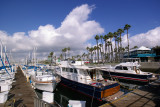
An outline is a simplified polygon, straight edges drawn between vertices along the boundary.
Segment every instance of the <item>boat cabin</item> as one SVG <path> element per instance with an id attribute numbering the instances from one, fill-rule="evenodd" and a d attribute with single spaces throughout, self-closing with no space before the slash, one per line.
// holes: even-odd
<path id="1" fill-rule="evenodd" d="M 103 78 L 102 79 L 102 74 L 94 68 L 93 67 L 81 66 L 70 66 L 66 67 L 68 66 L 64 67 L 65 66 L 57 68 L 57 71 L 60 71 L 61 75 L 62 76 L 68 79 L 79 82 L 86 83 L 90 83 L 97 80 L 102 80 Z"/>

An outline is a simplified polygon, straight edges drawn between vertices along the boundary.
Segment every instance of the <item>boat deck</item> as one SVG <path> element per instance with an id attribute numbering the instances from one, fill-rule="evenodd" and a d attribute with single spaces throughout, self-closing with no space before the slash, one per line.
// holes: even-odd
<path id="1" fill-rule="evenodd" d="M 111 102 L 105 104 L 99 107 L 160 107 L 160 92 L 159 88 L 154 88 L 149 86 L 145 86 L 143 87 L 139 88 L 141 89 L 136 89 L 133 91 L 132 91 L 129 93 L 118 99 Z"/>
<path id="2" fill-rule="evenodd" d="M 28 83 L 21 70 L 20 67 L 18 67 L 17 72 L 15 76 L 15 82 L 13 82 L 12 87 L 9 93 L 7 102 L 4 104 L 0 104 L 0 107 L 4 107 L 3 106 L 7 107 L 12 104 L 13 105 L 15 106 L 13 107 L 34 107 L 34 97 L 36 96 L 34 90 L 29 83 Z"/>

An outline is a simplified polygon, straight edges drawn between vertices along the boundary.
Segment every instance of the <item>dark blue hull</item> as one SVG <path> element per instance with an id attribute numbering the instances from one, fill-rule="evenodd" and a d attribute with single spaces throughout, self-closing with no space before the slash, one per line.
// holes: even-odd
<path id="1" fill-rule="evenodd" d="M 102 92 L 106 90 L 108 90 L 115 87 L 117 87 L 120 85 L 117 83 L 115 83 L 101 88 L 92 86 L 90 85 L 85 84 L 74 81 L 61 77 L 61 81 L 60 84 L 67 87 L 79 92 L 88 96 L 92 97 L 95 96 L 93 97 L 99 100 L 102 100 Z"/>
<path id="2" fill-rule="evenodd" d="M 110 76 L 115 77 L 119 79 L 130 80 L 135 81 L 146 82 L 150 81 L 147 79 L 152 77 L 152 74 L 144 75 L 137 74 L 133 74 L 123 73 L 113 72 L 102 70 L 100 71 L 102 71 L 104 76 L 108 76 L 112 75 Z"/>

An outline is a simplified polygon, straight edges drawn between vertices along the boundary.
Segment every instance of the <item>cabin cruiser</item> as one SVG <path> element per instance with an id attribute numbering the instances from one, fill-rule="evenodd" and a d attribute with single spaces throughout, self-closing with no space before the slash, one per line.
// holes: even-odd
<path id="1" fill-rule="evenodd" d="M 59 75 L 58 77 L 57 75 L 52 73 L 53 72 L 48 72 L 46 69 L 46 67 L 29 66 L 26 65 L 27 66 L 23 66 L 22 69 L 23 72 L 25 76 L 26 76 L 28 81 L 30 80 L 30 82 L 34 89 L 36 89 L 49 92 L 53 92 L 55 89 L 57 85 L 60 81 Z"/>
<path id="2" fill-rule="evenodd" d="M 116 93 L 120 90 L 120 86 L 116 81 L 106 80 L 102 77 L 102 73 L 98 70 L 94 69 L 96 68 L 94 67 L 85 66 L 83 62 L 79 61 L 77 61 L 73 63 L 71 63 L 67 61 L 62 61 L 56 68 L 56 73 L 61 76 L 61 80 L 60 85 L 62 85 L 66 87 L 71 88 L 71 89 L 81 93 L 94 98 L 101 101 L 105 99 L 107 97 Z"/>
<path id="3" fill-rule="evenodd" d="M 32 76 L 31 77 L 32 84 L 34 88 L 40 90 L 44 91 L 53 92 L 55 89 L 57 85 L 60 81 L 60 78 L 54 74 L 45 74 L 47 73 L 43 74 L 42 72 L 42 75 L 38 75 Z"/>
<path id="4" fill-rule="evenodd" d="M 113 67 L 111 66 L 98 68 L 103 72 L 104 76 L 109 76 L 120 79 L 129 80 L 136 81 L 145 82 L 149 82 L 150 78 L 154 77 L 153 76 L 153 74 L 151 73 L 141 71 L 139 68 L 140 64 L 139 66 L 138 62 L 124 62 L 126 63 L 121 63 Z"/>

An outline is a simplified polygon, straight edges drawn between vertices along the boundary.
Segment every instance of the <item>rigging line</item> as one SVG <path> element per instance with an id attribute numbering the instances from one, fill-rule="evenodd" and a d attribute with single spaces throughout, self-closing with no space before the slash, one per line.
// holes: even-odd
<path id="1" fill-rule="evenodd" d="M 11 76 L 6 68 L 2 59 L 1 54 L 0 57 L 2 64 L 4 67 L 6 71 L 9 75 L 11 78 Z"/>
<path id="2" fill-rule="evenodd" d="M 12 73 L 12 69 L 9 61 L 5 50 L 3 46 L 3 44 L 1 40 L 0 38 L 0 40 L 1 44 L 4 51 L 5 55 L 6 58 L 8 63 L 11 70 Z M 5 63 L 5 62 L 4 61 L 4 63 Z"/>

